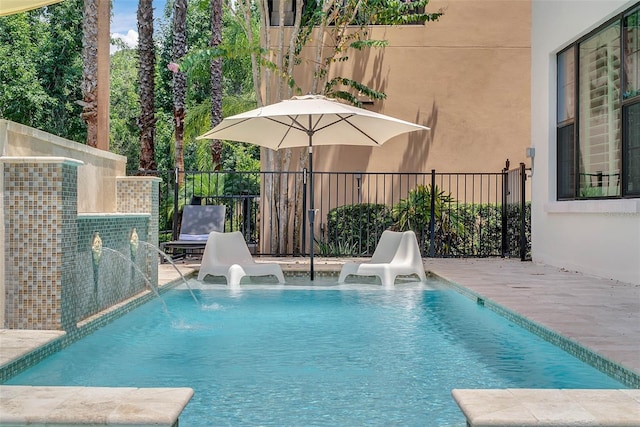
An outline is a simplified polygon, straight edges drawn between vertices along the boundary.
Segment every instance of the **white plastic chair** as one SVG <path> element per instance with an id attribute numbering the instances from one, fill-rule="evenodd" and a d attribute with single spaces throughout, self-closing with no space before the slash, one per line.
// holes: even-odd
<path id="1" fill-rule="evenodd" d="M 361 263 L 348 263 L 343 265 L 339 278 L 339 283 L 343 283 L 348 275 L 377 276 L 381 279 L 383 287 L 387 289 L 393 289 L 395 280 L 398 275 L 409 275 L 416 274 L 422 282 L 426 281 L 426 276 L 416 237 L 414 231 L 397 232 L 386 230 L 382 234 L 372 257 L 369 262 Z"/>
<path id="2" fill-rule="evenodd" d="M 273 275 L 277 277 L 279 283 L 284 283 L 284 278 L 282 270 L 279 264 L 271 263 L 256 263 L 254 260 L 240 231 L 225 233 L 213 231 L 209 235 L 204 251 L 198 276 L 198 280 L 201 281 L 208 275 L 219 276 L 225 276 L 227 283 L 230 287 L 237 287 L 244 276 L 260 276 Z"/>

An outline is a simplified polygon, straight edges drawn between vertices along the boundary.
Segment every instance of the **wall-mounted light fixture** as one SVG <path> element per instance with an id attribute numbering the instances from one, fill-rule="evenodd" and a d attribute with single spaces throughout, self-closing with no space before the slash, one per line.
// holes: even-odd
<path id="1" fill-rule="evenodd" d="M 535 147 L 527 147 L 526 150 L 526 157 L 529 158 L 533 159 L 535 156 Z"/>
<path id="2" fill-rule="evenodd" d="M 531 175 L 533 175 L 534 168 L 535 148 L 536 147 L 527 147 L 526 150 L 526 157 L 531 159 Z"/>

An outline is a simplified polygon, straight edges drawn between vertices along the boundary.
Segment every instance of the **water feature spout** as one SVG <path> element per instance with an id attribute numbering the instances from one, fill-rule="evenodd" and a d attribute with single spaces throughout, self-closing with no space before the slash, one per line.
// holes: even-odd
<path id="1" fill-rule="evenodd" d="M 102 241 L 98 232 L 96 230 L 93 234 L 92 243 L 92 254 L 93 264 L 97 266 L 99 264 L 102 254 Z"/>
<path id="2" fill-rule="evenodd" d="M 135 260 L 136 258 L 137 253 L 139 245 L 139 238 L 137 232 L 136 227 L 133 227 L 130 234 L 130 251 L 132 260 Z"/>
<path id="3" fill-rule="evenodd" d="M 99 272 L 99 266 L 102 255 L 102 241 L 98 232 L 96 230 L 93 235 L 91 247 L 92 255 L 93 279 L 93 302 L 97 310 L 98 307 L 98 294 Z"/>

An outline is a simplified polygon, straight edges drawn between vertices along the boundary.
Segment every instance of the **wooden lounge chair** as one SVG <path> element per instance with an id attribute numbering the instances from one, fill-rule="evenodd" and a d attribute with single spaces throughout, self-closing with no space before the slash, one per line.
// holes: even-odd
<path id="1" fill-rule="evenodd" d="M 192 254 L 198 252 L 202 252 L 205 247 L 210 231 L 224 231 L 225 217 L 225 205 L 185 205 L 183 208 L 180 230 L 178 240 L 162 243 L 160 249 L 172 257 L 178 252 L 186 254 Z"/>
<path id="2" fill-rule="evenodd" d="M 237 231 L 228 233 L 214 232 L 210 233 L 204 252 L 197 280 L 202 281 L 207 275 L 220 276 L 224 276 L 229 286 L 237 287 L 240 283 L 241 279 L 246 276 L 263 276 L 272 275 L 276 277 L 279 283 L 284 283 L 284 278 L 282 270 L 279 264 L 273 263 L 256 263 L 251 254 L 241 232 Z"/>
<path id="3" fill-rule="evenodd" d="M 339 278 L 339 283 L 343 283 L 348 275 L 378 276 L 381 280 L 383 287 L 389 289 L 393 288 L 395 280 L 398 275 L 417 275 L 421 282 L 427 281 L 422 260 L 414 231 L 396 232 L 386 230 L 382 234 L 371 260 L 364 263 L 348 263 L 343 266 Z"/>

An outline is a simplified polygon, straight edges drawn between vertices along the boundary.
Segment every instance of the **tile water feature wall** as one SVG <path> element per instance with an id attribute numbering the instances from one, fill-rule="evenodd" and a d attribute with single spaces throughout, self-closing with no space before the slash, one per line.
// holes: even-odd
<path id="1" fill-rule="evenodd" d="M 97 312 L 108 308 L 148 288 L 148 279 L 153 287 L 157 286 L 157 275 L 153 279 L 144 248 L 138 247 L 132 254 L 131 235 L 134 230 L 140 239 L 145 240 L 148 234 L 150 214 L 80 214 L 78 218 L 78 239 L 76 261 L 74 266 L 76 278 L 68 288 L 69 297 L 62 300 L 68 305 L 63 311 L 73 313 L 74 322 L 82 320 Z M 102 245 L 102 252 L 99 260 L 94 263 L 92 246 L 95 233 L 99 235 Z"/>
<path id="2" fill-rule="evenodd" d="M 157 287 L 157 254 L 141 243 L 132 251 L 131 237 L 134 230 L 138 239 L 158 246 L 158 213 L 159 179 L 151 177 L 114 177 L 118 212 L 78 214 L 78 169 L 83 163 L 73 159 L 57 157 L 2 157 L 4 269 L 4 299 L 4 321 L 0 327 L 12 329 L 48 329 L 72 331 L 79 321 L 148 287 L 148 282 Z M 100 236 L 104 248 L 102 260 L 96 272 L 92 258 L 92 242 L 96 231 Z M 123 257 L 111 251 L 118 251 Z"/>
<path id="3" fill-rule="evenodd" d="M 159 195 L 161 179 L 152 177 L 117 177 L 116 194 L 117 211 L 123 213 L 135 213 L 144 212 L 150 214 L 148 229 L 148 233 L 146 241 L 157 247 L 159 236 Z M 147 259 L 146 266 L 148 270 L 146 271 L 147 275 L 155 280 L 154 285 L 157 285 L 158 267 L 157 258 L 158 254 L 151 250 L 146 250 Z"/>
<path id="4" fill-rule="evenodd" d="M 72 283 L 73 275 L 68 266 L 73 263 L 77 241 L 77 168 L 81 163 L 74 160 L 62 158 L 41 158 L 31 157 L 3 161 L 3 188 L 5 268 L 5 327 L 13 329 L 62 329 L 70 323 L 70 313 L 62 311 L 64 290 Z"/>

